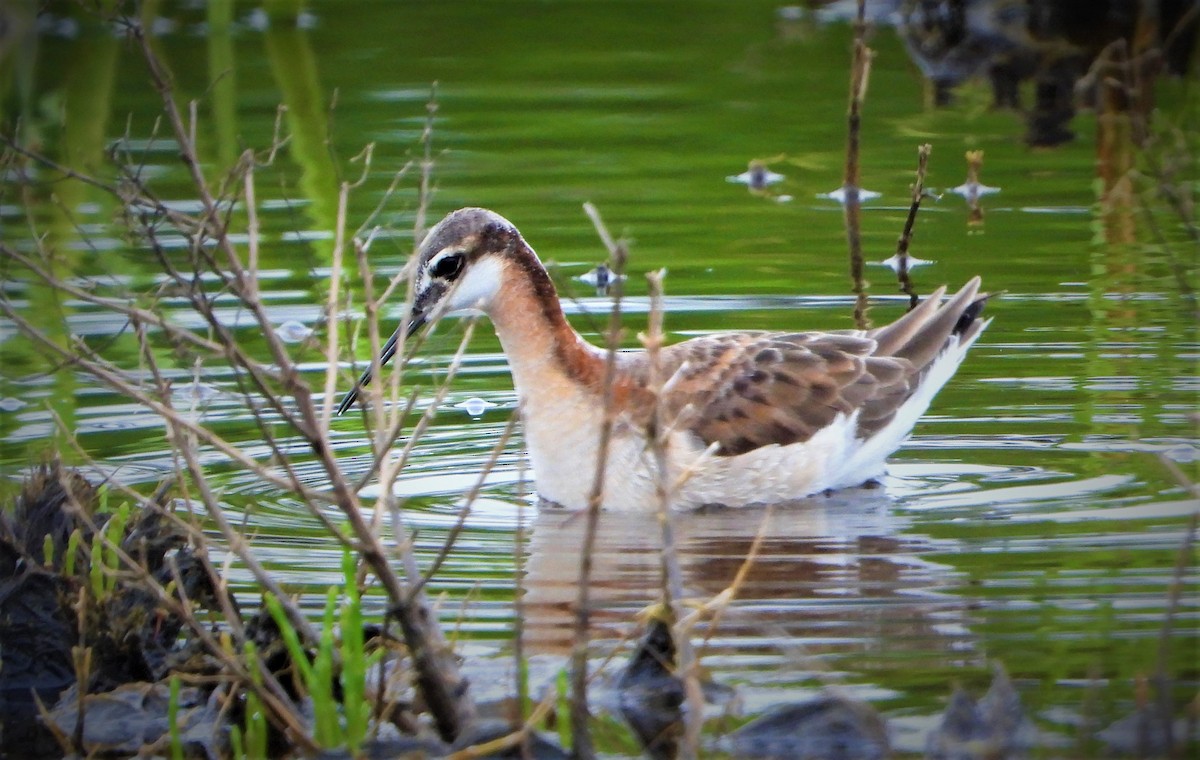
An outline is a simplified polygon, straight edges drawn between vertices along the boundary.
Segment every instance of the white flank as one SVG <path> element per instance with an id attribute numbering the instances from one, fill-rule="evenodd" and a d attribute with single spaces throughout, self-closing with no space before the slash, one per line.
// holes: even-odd
<path id="1" fill-rule="evenodd" d="M 868 479 L 879 477 L 885 472 L 886 458 L 902 445 L 941 388 L 951 379 L 964 359 L 969 349 L 990 323 L 992 319 L 986 319 L 968 341 L 960 343 L 958 336 L 952 336 L 940 355 L 934 360 L 923 381 L 911 398 L 902 405 L 891 422 L 869 439 L 859 441 L 857 449 L 846 459 L 833 477 L 833 482 L 827 487 L 838 488 L 860 485 Z"/>

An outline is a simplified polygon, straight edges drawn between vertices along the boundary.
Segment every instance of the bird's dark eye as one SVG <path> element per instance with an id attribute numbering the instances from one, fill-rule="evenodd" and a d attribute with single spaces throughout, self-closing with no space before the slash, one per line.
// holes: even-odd
<path id="1" fill-rule="evenodd" d="M 429 272 L 431 277 L 438 279 L 453 280 L 460 274 L 463 268 L 465 261 L 464 255 L 457 253 L 452 254 L 448 254 L 437 260 L 431 267 Z"/>

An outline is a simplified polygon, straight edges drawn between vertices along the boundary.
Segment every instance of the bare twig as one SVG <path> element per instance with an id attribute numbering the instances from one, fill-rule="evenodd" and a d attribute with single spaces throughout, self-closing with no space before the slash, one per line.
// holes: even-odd
<path id="1" fill-rule="evenodd" d="M 306 441 L 329 481 L 335 504 L 342 511 L 358 544 L 360 554 L 387 594 L 412 656 L 422 694 L 444 740 L 454 740 L 474 718 L 474 708 L 465 683 L 421 594 L 411 595 L 392 569 L 379 537 L 363 517 L 359 496 L 342 475 L 331 444 L 325 419 L 317 410 L 310 391 L 278 336 L 274 332 L 261 300 L 243 286 L 235 289 L 243 306 L 251 313 L 263 330 L 269 352 L 282 374 L 283 391 L 293 399 L 298 417 L 291 421 Z M 139 30 L 135 32 L 141 43 L 143 54 L 177 140 L 185 166 L 189 169 L 207 220 L 217 219 L 216 205 L 205 180 L 194 147 L 176 105 L 170 79 L 145 35 Z M 217 228 L 215 238 L 237 286 L 246 282 L 246 273 L 225 229 Z M 223 343 L 236 347 L 236 341 L 208 309 L 204 315 Z M 398 541 L 410 580 L 420 576 L 413 572 L 415 559 L 405 541 Z M 385 498 L 390 500 L 390 481 L 385 491 Z"/>
<path id="2" fill-rule="evenodd" d="M 909 272 L 909 249 L 916 218 L 925 195 L 924 184 L 928 161 L 931 151 L 931 144 L 923 144 L 918 149 L 918 164 L 915 181 L 912 187 L 911 204 L 902 233 L 897 243 L 897 275 L 902 291 L 910 297 L 909 309 L 916 308 L 919 298 L 913 286 Z"/>
<path id="3" fill-rule="evenodd" d="M 609 235 L 596 207 L 586 202 L 583 207 L 608 249 L 616 276 L 612 292 L 613 304 L 608 328 L 603 397 L 604 414 L 599 436 L 596 469 L 586 511 L 586 523 L 581 555 L 572 658 L 570 711 L 573 742 L 572 752 L 575 758 L 590 758 L 595 756 L 588 719 L 587 669 L 590 616 L 590 585 L 596 532 L 603 499 L 609 449 L 615 414 L 614 391 L 616 356 L 622 337 L 621 321 L 622 277 L 627 259 L 627 250 Z"/>
<path id="4" fill-rule="evenodd" d="M 858 0 L 854 34 L 847 125 L 846 159 L 843 182 L 844 202 L 844 218 L 849 252 L 852 289 L 856 296 L 855 323 L 861 329 L 866 329 L 869 325 L 867 314 L 867 283 L 864 277 L 864 259 L 862 250 L 860 208 L 860 168 L 859 164 L 861 115 L 863 101 L 865 97 L 873 53 L 866 44 L 865 0 Z"/>
<path id="5" fill-rule="evenodd" d="M 1177 555 L 1176 561 L 1168 593 L 1167 606 L 1159 632 L 1157 665 L 1154 677 L 1158 707 L 1158 714 L 1161 720 L 1160 728 L 1169 749 L 1173 744 L 1173 720 L 1168 670 L 1172 635 L 1175 618 L 1179 611 L 1180 600 L 1186 584 L 1185 577 L 1193 559 L 1193 548 L 1200 519 L 1200 509 L 1192 513 Z"/>
<path id="6" fill-rule="evenodd" d="M 507 446 L 513 432 L 515 431 L 518 415 L 514 413 L 510 417 L 504 429 L 479 473 L 472 487 L 465 497 L 457 519 L 449 531 L 440 550 L 414 587 L 413 591 L 422 589 L 438 571 L 447 558 L 462 530 L 474 504 L 494 467 Z"/>
<path id="7" fill-rule="evenodd" d="M 681 760 L 690 760 L 698 756 L 703 716 L 703 697 L 698 676 L 698 666 L 688 630 L 684 630 L 679 624 L 685 617 L 682 574 L 674 536 L 674 512 L 671 505 L 674 491 L 669 461 L 669 438 L 672 427 L 661 402 L 665 380 L 661 374 L 660 357 L 664 341 L 663 324 L 663 279 L 666 271 L 660 270 L 647 274 L 650 298 L 649 322 L 647 332 L 640 337 L 649 357 L 649 386 L 655 398 L 654 409 L 649 439 L 656 467 L 656 490 L 661 539 L 660 553 L 662 594 L 672 616 L 677 674 L 683 681 L 687 705 L 683 712 L 684 740 L 678 747 Z"/>
<path id="8" fill-rule="evenodd" d="M 967 188 L 980 188 L 981 184 L 979 179 L 982 169 L 984 150 L 972 150 L 966 152 L 965 156 L 967 163 L 967 176 L 965 184 Z M 984 215 L 982 208 L 979 202 L 980 192 L 969 190 L 966 197 L 969 210 L 968 225 L 979 225 L 983 223 Z"/>
<path id="9" fill-rule="evenodd" d="M 432 186 L 431 181 L 434 164 L 432 152 L 432 144 L 434 121 L 438 109 L 437 98 L 437 82 L 431 85 L 429 101 L 426 106 L 427 115 L 421 138 L 423 150 L 423 157 L 420 163 L 420 177 L 419 194 L 422 199 L 418 206 L 414 220 L 414 246 L 419 245 L 427 232 L 426 223 L 426 215 L 430 199 L 432 195 Z"/>

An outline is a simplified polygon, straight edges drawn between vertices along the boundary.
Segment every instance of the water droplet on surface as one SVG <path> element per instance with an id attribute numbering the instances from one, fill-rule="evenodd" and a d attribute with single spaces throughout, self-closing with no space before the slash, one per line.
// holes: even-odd
<path id="1" fill-rule="evenodd" d="M 479 417 L 489 408 L 496 407 L 497 404 L 478 397 L 473 397 L 454 405 L 454 408 L 465 410 L 471 417 Z"/>
<path id="2" fill-rule="evenodd" d="M 1001 188 L 995 187 L 987 186 L 975 181 L 970 181 L 949 190 L 948 192 L 956 194 L 961 196 L 969 201 L 977 199 L 984 196 L 1001 192 Z"/>
<path id="3" fill-rule="evenodd" d="M 15 412 L 27 406 L 27 403 L 18 398 L 10 397 L 6 397 L 0 400 L 0 411 L 7 412 Z"/>
<path id="4" fill-rule="evenodd" d="M 575 278 L 596 288 L 598 295 L 606 295 L 610 287 L 617 282 L 626 279 L 626 275 L 616 273 L 606 264 L 602 263 L 593 269 Z"/>
<path id="5" fill-rule="evenodd" d="M 825 199 L 834 200 L 840 203 L 845 204 L 848 190 L 848 187 L 841 187 L 827 193 L 818 193 L 815 197 Z M 882 196 L 882 193 L 877 192 L 864 189 L 858 189 L 859 203 L 876 199 Z"/>
<path id="6" fill-rule="evenodd" d="M 276 327 L 276 332 L 283 341 L 289 343 L 297 343 L 304 340 L 313 334 L 313 330 L 304 324 L 294 320 L 290 320 L 284 322 Z"/>
<path id="7" fill-rule="evenodd" d="M 935 263 L 937 263 L 933 260 L 925 260 L 910 255 L 906 257 L 907 259 L 907 269 L 910 270 Z M 894 255 L 888 259 L 877 263 L 878 265 L 890 267 L 894 272 L 900 272 L 900 256 Z"/>
<path id="8" fill-rule="evenodd" d="M 750 161 L 747 171 L 737 175 L 726 176 L 726 182 L 745 184 L 753 191 L 760 191 L 773 184 L 780 182 L 786 178 L 784 175 L 771 171 L 762 161 Z"/>

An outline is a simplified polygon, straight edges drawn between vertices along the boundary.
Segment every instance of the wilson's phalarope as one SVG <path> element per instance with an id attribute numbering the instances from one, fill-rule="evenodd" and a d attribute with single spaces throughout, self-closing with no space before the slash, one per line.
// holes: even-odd
<path id="1" fill-rule="evenodd" d="M 860 485 L 883 474 L 886 457 L 899 447 L 990 320 L 977 319 L 987 298 L 978 294 L 978 276 L 943 304 L 944 287 L 892 324 L 868 331 L 717 333 L 665 347 L 660 354 L 660 376 L 665 378 L 659 416 L 670 431 L 666 448 L 670 484 L 691 467 L 672 497 L 673 507 L 736 506 L 787 501 L 831 489 Z M 571 508 L 585 508 L 591 491 L 603 421 L 606 352 L 587 343 L 567 322 L 548 272 L 514 225 L 488 209 L 466 208 L 451 213 L 431 230 L 417 251 L 415 293 L 408 333 L 450 311 L 477 308 L 490 317 L 511 367 L 537 490 L 541 498 Z M 608 452 L 603 504 L 611 509 L 653 509 L 656 505 L 656 458 L 647 443 L 647 429 L 655 415 L 648 353 L 635 349 L 618 353 L 612 399 L 616 415 Z M 370 376 L 369 369 L 342 401 L 338 414 L 349 408 Z M 402 325 L 383 348 L 381 364 L 393 356 Z"/>

